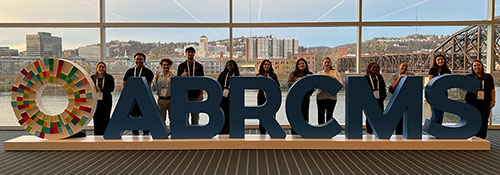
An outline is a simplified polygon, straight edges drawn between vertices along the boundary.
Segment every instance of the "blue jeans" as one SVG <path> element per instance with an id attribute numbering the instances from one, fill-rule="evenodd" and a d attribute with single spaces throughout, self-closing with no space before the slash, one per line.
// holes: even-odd
<path id="1" fill-rule="evenodd" d="M 431 109 L 432 115 L 430 120 L 433 122 L 435 122 L 441 124 L 443 123 L 443 116 L 444 112 L 436 108 L 432 108 L 431 106 Z"/>

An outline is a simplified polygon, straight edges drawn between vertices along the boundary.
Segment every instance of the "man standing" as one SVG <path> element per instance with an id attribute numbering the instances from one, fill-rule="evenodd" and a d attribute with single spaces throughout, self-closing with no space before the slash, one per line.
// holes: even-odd
<path id="1" fill-rule="evenodd" d="M 144 62 L 146 61 L 146 56 L 142 53 L 139 53 L 135 54 L 134 59 L 136 66 L 127 70 L 124 76 L 123 81 L 123 86 L 125 86 L 126 82 L 126 80 L 130 77 L 145 77 L 147 81 L 149 86 L 151 86 L 151 85 L 154 75 L 152 71 L 144 66 Z M 138 104 L 136 104 L 131 114 L 132 117 L 140 117 L 143 115 L 142 114 L 139 108 Z M 132 133 L 134 135 L 139 135 L 139 131 L 137 130 L 133 130 Z M 143 130 L 143 134 L 145 135 L 149 135 L 149 131 L 147 130 Z"/>
<path id="2" fill-rule="evenodd" d="M 156 73 L 152 84 L 152 91 L 156 91 L 158 96 L 158 107 L 159 107 L 162 118 L 165 122 L 166 119 L 166 113 L 168 110 L 168 118 L 170 122 L 170 117 L 171 95 L 171 79 L 174 75 L 173 74 L 170 70 L 170 68 L 173 62 L 169 59 L 163 59 L 159 62 L 162 68 L 162 73 Z"/>
<path id="3" fill-rule="evenodd" d="M 204 76 L 204 72 L 202 64 L 199 63 L 194 60 L 194 57 L 196 52 L 194 48 L 193 47 L 189 47 L 185 49 L 186 61 L 182 62 L 178 67 L 177 72 L 177 76 Z M 191 101 L 201 101 L 203 98 L 203 91 L 201 90 L 189 90 L 188 93 L 188 100 Z M 191 123 L 192 125 L 199 124 L 199 113 L 191 113 Z"/>
<path id="4" fill-rule="evenodd" d="M 399 69 L 399 71 L 391 75 L 389 90 L 390 93 L 393 94 L 399 83 L 402 77 L 409 75 L 414 75 L 416 74 L 410 71 L 406 71 L 408 70 L 408 63 L 405 61 L 404 61 L 400 64 Z M 403 122 L 402 124 L 403 120 L 402 117 L 398 124 L 396 130 L 396 135 L 402 135 L 403 133 L 403 127 L 402 129 Z"/>

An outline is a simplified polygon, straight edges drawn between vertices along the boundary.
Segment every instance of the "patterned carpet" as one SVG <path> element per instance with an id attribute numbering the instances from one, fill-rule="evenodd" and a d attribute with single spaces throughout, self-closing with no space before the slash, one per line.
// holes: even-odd
<path id="1" fill-rule="evenodd" d="M 489 130 L 488 137 L 491 142 L 491 151 L 334 151 L 312 150 L 217 150 L 181 151 L 92 151 L 60 152 L 56 151 L 48 152 L 41 151 L 37 152 L 0 152 L 0 174 L 149 174 L 301 174 L 415 174 L 500 174 L 500 130 Z M 4 141 L 28 133 L 21 131 L 0 131 L 0 138 L 2 151 Z M 259 131 L 253 130 L 246 131 L 254 133 Z M 92 130 L 86 132 L 92 135 Z"/>

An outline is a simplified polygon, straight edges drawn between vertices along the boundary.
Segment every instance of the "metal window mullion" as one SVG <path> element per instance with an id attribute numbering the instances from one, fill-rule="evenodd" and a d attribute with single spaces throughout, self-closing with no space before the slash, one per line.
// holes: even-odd
<path id="1" fill-rule="evenodd" d="M 233 26 L 232 28 L 233 20 L 233 4 L 232 6 L 233 1 L 231 0 L 229 0 L 229 59 L 232 60 L 233 58 Z"/>
<path id="2" fill-rule="evenodd" d="M 104 62 L 106 55 L 106 49 L 105 51 L 106 45 L 106 41 L 105 24 L 105 0 L 99 0 L 99 21 L 100 39 L 100 59 L 103 63 Z"/>
<path id="3" fill-rule="evenodd" d="M 362 0 L 358 0 L 358 18 L 357 35 L 357 39 L 356 58 L 356 73 L 359 74 L 360 72 L 360 62 L 362 55 L 362 29 L 363 25 L 362 14 Z"/>

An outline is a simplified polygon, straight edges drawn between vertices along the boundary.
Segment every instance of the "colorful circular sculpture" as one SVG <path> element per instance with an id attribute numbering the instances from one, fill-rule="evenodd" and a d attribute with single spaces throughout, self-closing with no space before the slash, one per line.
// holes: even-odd
<path id="1" fill-rule="evenodd" d="M 82 130 L 88 123 L 91 119 L 95 111 L 97 100 L 94 96 L 96 93 L 93 82 L 89 74 L 80 66 L 68 60 L 48 58 L 35 61 L 24 68 L 16 79 L 12 87 L 12 98 L 11 105 L 19 123 L 29 132 L 41 138 L 50 139 L 60 139 L 68 137 Z M 40 101 L 42 90 L 48 84 L 55 84 L 60 86 L 65 89 L 69 102 L 64 112 L 55 115 L 45 114 L 41 104 L 37 105 L 36 101 Z"/>

